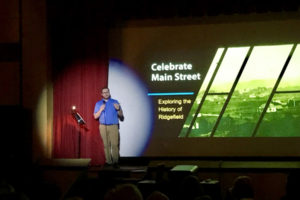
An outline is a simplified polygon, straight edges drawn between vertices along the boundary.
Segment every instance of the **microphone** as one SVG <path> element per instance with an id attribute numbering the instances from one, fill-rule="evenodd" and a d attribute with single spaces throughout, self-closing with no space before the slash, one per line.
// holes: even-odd
<path id="1" fill-rule="evenodd" d="M 86 123 L 82 117 L 76 109 L 76 106 L 72 106 L 72 115 L 79 125 L 83 125 L 86 124 Z"/>
<path id="2" fill-rule="evenodd" d="M 103 100 L 103 105 L 106 105 L 106 102 L 107 101 Z M 105 106 L 103 110 L 104 113 L 105 111 L 106 106 Z"/>

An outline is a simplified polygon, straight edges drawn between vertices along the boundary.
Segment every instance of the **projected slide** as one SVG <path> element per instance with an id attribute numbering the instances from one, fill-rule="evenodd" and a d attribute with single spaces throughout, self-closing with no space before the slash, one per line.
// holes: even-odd
<path id="1" fill-rule="evenodd" d="M 300 138 L 300 38 L 300 21 L 274 21 L 250 22 L 231 24 L 213 24 L 161 26 L 126 26 L 112 33 L 109 74 L 109 85 L 113 97 L 120 101 L 125 114 L 125 121 L 120 124 L 121 144 L 121 156 L 257 156 L 300 155 L 300 151 L 294 151 Z M 278 145 L 290 144 L 284 148 L 274 150 L 273 145 Z"/>
<path id="2" fill-rule="evenodd" d="M 300 46 L 295 50 L 296 45 L 277 45 L 272 46 L 260 46 L 219 49 L 210 68 L 210 73 L 205 78 L 205 80 L 199 91 L 179 136 L 185 137 L 273 137 L 300 136 L 300 99 Z"/>

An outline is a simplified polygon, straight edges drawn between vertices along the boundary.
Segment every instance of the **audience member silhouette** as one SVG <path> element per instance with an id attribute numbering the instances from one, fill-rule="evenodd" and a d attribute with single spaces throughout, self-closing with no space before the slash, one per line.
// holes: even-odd
<path id="1" fill-rule="evenodd" d="M 300 186 L 299 182 L 300 178 L 300 172 L 297 171 L 296 173 L 296 171 L 291 173 L 287 176 L 286 188 L 286 192 L 285 196 L 280 199 L 282 200 L 293 200 L 300 199 Z"/>
<path id="2" fill-rule="evenodd" d="M 143 197 L 140 191 L 136 185 L 132 184 L 120 184 L 122 185 L 118 185 L 114 188 L 108 191 L 104 197 L 104 200 L 143 200 Z"/>
<path id="3" fill-rule="evenodd" d="M 195 200 L 212 200 L 212 198 L 208 195 L 201 195 L 203 196 L 199 196 L 194 199 Z"/>
<path id="4" fill-rule="evenodd" d="M 161 163 L 157 165 L 154 170 L 154 176 L 152 178 L 155 180 L 157 189 L 158 190 L 163 193 L 169 196 L 172 191 L 173 188 L 171 187 L 169 177 L 169 169 L 163 164 L 165 163 Z"/>
<path id="5" fill-rule="evenodd" d="M 17 192 L 13 186 L 5 181 L 6 180 L 0 180 L 0 200 L 29 200 L 29 199 L 25 194 L 21 192 Z"/>
<path id="6" fill-rule="evenodd" d="M 146 199 L 147 200 L 169 200 L 169 197 L 163 193 L 159 191 L 155 191 L 151 193 Z"/>
<path id="7" fill-rule="evenodd" d="M 195 198 L 203 195 L 204 193 L 203 189 L 197 176 L 193 175 L 189 175 L 185 177 L 184 177 L 182 181 L 179 186 L 178 190 L 178 194 L 176 195 L 176 199 L 181 200 L 191 200 L 195 199 Z"/>
<path id="8" fill-rule="evenodd" d="M 72 196 L 74 197 L 69 197 L 63 200 L 85 200 L 81 197 L 77 196 Z"/>
<path id="9" fill-rule="evenodd" d="M 234 183 L 232 187 L 228 189 L 225 199 L 226 200 L 240 200 L 245 199 L 249 200 L 254 199 L 254 192 L 251 178 L 247 176 L 238 176 L 234 181 Z"/>

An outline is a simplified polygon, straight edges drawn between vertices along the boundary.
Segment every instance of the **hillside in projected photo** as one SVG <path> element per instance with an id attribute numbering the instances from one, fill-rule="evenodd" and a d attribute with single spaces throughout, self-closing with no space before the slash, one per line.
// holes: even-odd
<path id="1" fill-rule="evenodd" d="M 287 45 L 256 46 L 219 48 L 216 53 L 208 72 L 186 119 L 181 131 L 178 137 L 300 137 L 300 49 L 300 45 L 289 44 Z"/>

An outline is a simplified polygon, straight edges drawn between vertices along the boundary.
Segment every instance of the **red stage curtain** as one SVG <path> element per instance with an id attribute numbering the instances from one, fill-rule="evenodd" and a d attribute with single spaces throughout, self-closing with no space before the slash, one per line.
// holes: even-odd
<path id="1" fill-rule="evenodd" d="M 54 84 L 54 104 L 53 131 L 54 137 L 53 158 L 78 158 L 79 156 L 82 158 L 92 158 L 92 165 L 99 165 L 104 163 L 105 161 L 102 141 L 99 134 L 98 123 L 93 117 L 94 105 L 100 98 L 100 92 L 102 87 L 106 86 L 107 82 L 107 63 L 104 61 L 85 61 L 74 63 L 61 73 L 56 80 Z M 82 127 L 80 128 L 77 123 L 72 117 L 71 112 L 71 108 L 74 104 L 77 109 L 86 122 L 87 128 Z"/>
<path id="2" fill-rule="evenodd" d="M 48 1 L 48 11 L 49 27 L 50 33 L 51 59 L 53 78 L 53 158 L 78 158 L 80 153 L 80 158 L 92 158 L 92 165 L 99 165 L 105 162 L 102 142 L 98 128 L 99 122 L 93 118 L 93 113 L 95 104 L 101 97 L 101 88 L 107 86 L 108 64 L 108 53 L 107 49 L 108 39 L 107 25 L 105 20 L 97 14 L 100 12 L 94 8 L 104 7 L 99 1 L 75 1 L 71 3 L 63 3 L 60 1 Z M 87 129 L 80 128 L 77 123 L 72 117 L 70 108 L 74 105 L 87 123 Z"/>

